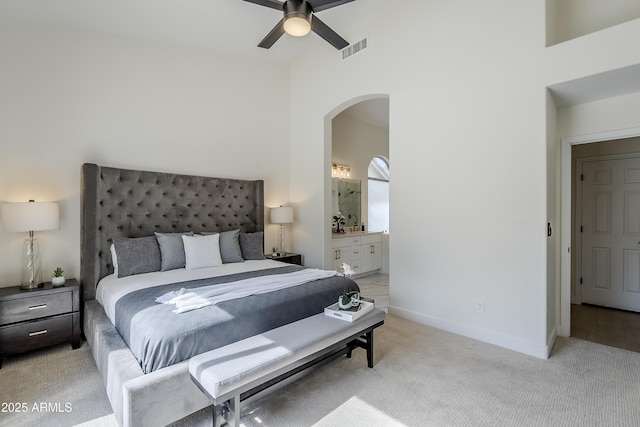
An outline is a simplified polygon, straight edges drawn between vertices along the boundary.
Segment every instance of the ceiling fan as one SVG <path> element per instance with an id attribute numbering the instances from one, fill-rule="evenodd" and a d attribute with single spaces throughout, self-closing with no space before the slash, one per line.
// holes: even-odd
<path id="1" fill-rule="evenodd" d="M 274 9 L 281 10 L 285 16 L 280 21 L 258 45 L 261 48 L 269 49 L 285 32 L 296 37 L 302 37 L 313 31 L 337 49 L 340 50 L 348 46 L 348 42 L 313 14 L 318 12 L 348 3 L 355 0 L 286 0 L 283 2 L 276 0 L 244 0 L 249 2 Z"/>

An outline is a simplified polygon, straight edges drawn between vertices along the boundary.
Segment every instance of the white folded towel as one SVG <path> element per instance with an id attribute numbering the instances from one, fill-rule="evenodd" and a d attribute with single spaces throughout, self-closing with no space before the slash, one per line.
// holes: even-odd
<path id="1" fill-rule="evenodd" d="M 312 281 L 335 276 L 337 271 L 313 269 L 305 269 L 296 272 L 262 276 L 230 282 L 189 289 L 183 288 L 169 292 L 157 298 L 155 302 L 176 305 L 175 313 L 182 313 L 194 310 L 221 302 L 240 298 L 251 295 L 266 293 L 303 284 Z"/>

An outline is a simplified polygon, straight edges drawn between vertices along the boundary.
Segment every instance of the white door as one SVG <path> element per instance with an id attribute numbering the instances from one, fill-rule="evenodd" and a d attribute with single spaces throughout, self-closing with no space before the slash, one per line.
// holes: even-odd
<path id="1" fill-rule="evenodd" d="M 640 157 L 610 160 L 588 161 L 583 162 L 582 175 L 581 268 L 582 302 L 640 312 Z"/>

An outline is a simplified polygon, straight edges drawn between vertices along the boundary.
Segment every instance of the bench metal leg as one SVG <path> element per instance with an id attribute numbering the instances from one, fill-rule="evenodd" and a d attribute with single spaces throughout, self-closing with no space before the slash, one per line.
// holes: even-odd
<path id="1" fill-rule="evenodd" d="M 239 427 L 240 423 L 240 395 L 237 395 L 221 404 L 216 405 L 212 405 L 213 427 L 220 427 L 225 424 L 230 427 Z"/>
<path id="2" fill-rule="evenodd" d="M 372 331 L 367 332 L 358 339 L 351 342 L 347 345 L 346 356 L 347 358 L 351 358 L 353 349 L 357 347 L 364 348 L 367 354 L 367 363 L 369 368 L 373 368 L 373 329 Z"/>
<path id="3" fill-rule="evenodd" d="M 230 427 L 240 427 L 240 394 L 237 394 L 228 401 L 228 410 L 225 418 L 229 426 Z"/>
<path id="4" fill-rule="evenodd" d="M 373 331 L 371 331 L 366 333 L 366 337 L 367 347 L 366 345 L 367 359 L 368 367 L 373 369 Z"/>
<path id="5" fill-rule="evenodd" d="M 221 423 L 221 415 L 220 417 L 218 413 L 219 409 L 217 405 L 212 405 L 212 426 L 215 427 L 220 427 Z"/>
<path id="6" fill-rule="evenodd" d="M 221 427 L 224 421 L 223 417 L 224 411 L 224 406 L 222 405 L 214 405 L 216 404 L 212 405 L 212 426 L 215 427 Z"/>

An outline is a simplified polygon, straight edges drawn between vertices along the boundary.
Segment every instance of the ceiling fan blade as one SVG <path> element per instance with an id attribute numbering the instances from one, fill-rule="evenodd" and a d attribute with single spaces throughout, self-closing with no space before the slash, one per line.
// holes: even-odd
<path id="1" fill-rule="evenodd" d="M 243 0 L 245 1 L 263 6 L 275 9 L 282 11 L 283 9 L 283 3 L 280 2 L 276 0 Z"/>
<path id="2" fill-rule="evenodd" d="M 335 7 L 354 1 L 355 0 L 306 0 L 311 5 L 314 12 L 318 12 Z"/>
<path id="3" fill-rule="evenodd" d="M 282 19 L 269 33 L 258 45 L 258 47 L 268 49 L 285 33 L 284 26 L 284 19 Z"/>
<path id="4" fill-rule="evenodd" d="M 348 42 L 314 15 L 313 14 L 311 22 L 311 29 L 317 34 L 337 49 L 340 50 L 348 46 L 349 44 Z"/>

